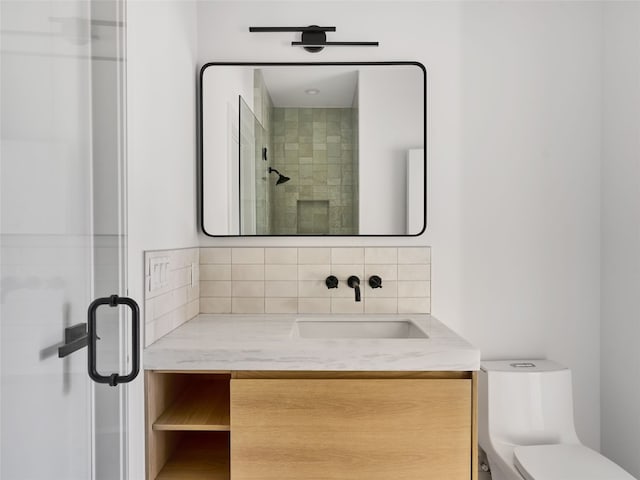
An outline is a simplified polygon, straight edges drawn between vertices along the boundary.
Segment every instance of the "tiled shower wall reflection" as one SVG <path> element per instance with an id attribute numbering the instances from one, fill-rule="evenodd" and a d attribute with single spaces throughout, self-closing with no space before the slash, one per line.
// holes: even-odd
<path id="1" fill-rule="evenodd" d="M 354 248 L 200 248 L 200 313 L 431 313 L 430 294 L 431 260 L 430 247 L 402 247 Z M 354 289 L 347 287 L 347 277 L 357 275 L 361 279 L 362 302 L 355 302 Z M 383 288 L 373 289 L 368 285 L 368 278 L 373 275 L 382 276 Z M 335 275 L 339 280 L 339 288 L 329 290 L 324 283 L 328 275 Z"/>
<path id="2" fill-rule="evenodd" d="M 275 181 L 270 184 L 271 213 L 270 218 L 272 234 L 358 234 L 355 213 L 357 209 L 357 178 L 354 174 L 354 165 L 358 160 L 354 155 L 354 147 L 357 143 L 353 127 L 354 108 L 276 108 L 272 110 L 270 135 L 274 152 L 273 166 L 291 179 L 288 183 L 275 186 Z M 299 216 L 299 210 L 314 211 L 312 215 Z M 326 202 L 327 208 L 321 208 L 317 202 Z"/>

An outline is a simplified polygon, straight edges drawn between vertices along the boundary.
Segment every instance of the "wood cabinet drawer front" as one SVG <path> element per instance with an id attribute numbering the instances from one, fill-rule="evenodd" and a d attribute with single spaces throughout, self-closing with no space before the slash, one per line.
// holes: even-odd
<path id="1" fill-rule="evenodd" d="M 468 379 L 424 380 L 402 379 L 341 380 L 337 379 L 240 379 L 231 381 L 231 480 L 439 480 L 469 480 L 471 476 L 472 438 L 472 381 Z"/>

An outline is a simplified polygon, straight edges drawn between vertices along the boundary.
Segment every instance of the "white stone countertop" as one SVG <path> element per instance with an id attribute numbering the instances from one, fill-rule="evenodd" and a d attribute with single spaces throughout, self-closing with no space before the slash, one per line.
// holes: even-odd
<path id="1" fill-rule="evenodd" d="M 146 370 L 204 370 L 227 371 L 242 370 L 265 371 L 473 371 L 480 369 L 480 351 L 430 315 L 419 314 L 401 315 L 331 315 L 279 314 L 246 315 L 234 314 L 201 314 L 168 334 L 144 350 L 143 363 Z M 351 320 L 411 320 L 428 334 L 428 338 L 386 339 L 321 339 L 299 338 L 292 333 L 296 319 Z"/>

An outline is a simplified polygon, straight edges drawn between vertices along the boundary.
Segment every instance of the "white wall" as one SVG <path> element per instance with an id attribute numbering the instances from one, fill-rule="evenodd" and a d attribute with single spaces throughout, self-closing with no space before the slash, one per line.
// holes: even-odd
<path id="1" fill-rule="evenodd" d="M 200 245 L 401 245 L 432 245 L 432 312 L 480 348 L 485 358 L 546 356 L 567 364 L 574 372 L 577 431 L 584 443 L 599 448 L 599 287 L 601 79 L 601 8 L 598 3 L 556 2 L 244 2 L 201 2 L 198 7 L 198 63 L 210 61 L 360 61 L 417 60 L 428 70 L 428 154 L 430 161 L 430 221 L 425 235 L 417 238 L 279 238 L 213 239 L 200 235 Z M 332 40 L 379 40 L 380 48 L 334 48 L 314 55 L 288 45 L 295 33 L 249 34 L 248 26 L 334 24 L 338 31 L 330 34 Z"/>
<path id="2" fill-rule="evenodd" d="M 192 247 L 197 245 L 196 170 L 196 6 L 195 2 L 127 0 L 128 108 L 128 247 L 129 295 L 138 300 L 144 299 L 143 250 Z M 143 479 L 144 465 L 144 449 L 136 448 L 144 445 L 143 381 L 141 376 L 130 386 L 131 406 L 129 411 L 130 427 L 130 479 Z"/>
<path id="3" fill-rule="evenodd" d="M 404 67 L 396 67 L 392 69 L 360 67 L 358 84 L 359 126 L 359 157 L 366 167 L 359 170 L 359 233 L 364 234 L 395 234 L 407 231 L 406 222 L 407 175 L 406 160 L 409 149 L 424 147 L 424 98 L 420 93 L 423 87 L 423 72 L 418 66 Z M 412 233 L 416 234 L 422 229 L 421 225 Z M 389 127 L 404 125 L 402 129 Z"/>
<path id="4" fill-rule="evenodd" d="M 253 108 L 254 73 L 252 68 L 238 67 L 225 67 L 218 66 L 205 69 L 202 79 L 203 95 L 203 157 L 211 159 L 218 159 L 215 170 L 206 168 L 202 171 L 204 199 L 204 227 L 209 235 L 226 235 L 238 233 L 238 184 L 237 179 L 239 174 L 238 169 L 239 127 L 238 96 L 242 97 L 249 107 Z"/>
<path id="5" fill-rule="evenodd" d="M 639 447 L 640 443 L 640 368 L 638 294 L 640 290 L 640 38 L 640 2 L 610 2 L 604 6 L 604 113 L 602 183 L 602 286 L 601 325 L 602 347 L 602 451 L 626 468 L 636 477 L 640 477 Z"/>
<path id="6" fill-rule="evenodd" d="M 588 446 L 599 447 L 599 303 L 600 273 L 599 269 L 600 227 L 599 211 L 601 128 L 601 5 L 594 3 L 544 2 L 536 3 L 466 4 L 462 19 L 462 55 L 461 208 L 461 288 L 460 331 L 482 348 L 483 357 L 547 356 L 573 369 L 575 410 L 578 435 Z M 434 249 L 434 265 L 438 257 Z"/>

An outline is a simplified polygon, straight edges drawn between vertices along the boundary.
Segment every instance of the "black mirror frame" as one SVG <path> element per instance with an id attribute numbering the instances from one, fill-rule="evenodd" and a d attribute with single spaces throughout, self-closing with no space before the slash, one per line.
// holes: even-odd
<path id="1" fill-rule="evenodd" d="M 349 237 L 355 238 L 362 237 L 418 237 L 425 233 L 427 225 L 427 200 L 428 194 L 427 185 L 427 70 L 422 63 L 415 61 L 388 61 L 384 62 L 209 62 L 203 65 L 200 70 L 197 87 L 198 95 L 198 116 L 197 121 L 199 181 L 198 201 L 200 226 L 203 235 L 214 238 L 275 237 L 300 238 Z M 423 108 L 424 166 L 424 177 L 423 181 L 424 199 L 424 215 L 423 226 L 419 233 L 398 235 L 394 234 L 362 234 L 354 235 L 338 234 L 316 235 L 265 235 L 261 234 L 251 235 L 215 235 L 207 232 L 204 225 L 204 182 L 203 173 L 204 169 L 203 146 L 203 94 L 202 89 L 204 72 L 207 68 L 215 66 L 255 66 L 260 67 L 283 66 L 350 66 L 348 65 L 359 66 L 415 66 L 421 69 L 423 74 L 423 96 L 424 104 Z"/>

